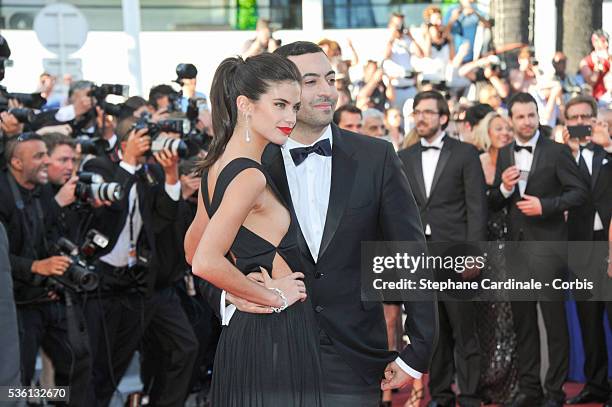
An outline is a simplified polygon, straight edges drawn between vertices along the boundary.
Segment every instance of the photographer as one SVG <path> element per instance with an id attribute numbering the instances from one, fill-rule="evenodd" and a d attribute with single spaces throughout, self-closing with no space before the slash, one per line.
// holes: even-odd
<path id="1" fill-rule="evenodd" d="M 6 147 L 6 158 L 9 168 L 0 174 L 0 220 L 4 225 L 10 238 L 10 258 L 19 320 L 22 374 L 22 384 L 26 386 L 32 385 L 37 354 L 40 346 L 51 357 L 55 370 L 55 383 L 59 386 L 72 386 L 70 405 L 82 406 L 81 379 L 88 376 L 89 362 L 88 355 L 80 352 L 78 357 L 73 350 L 79 345 L 66 319 L 66 307 L 59 300 L 62 293 L 55 288 L 50 278 L 59 279 L 71 266 L 71 261 L 67 256 L 51 255 L 50 242 L 55 242 L 59 236 L 52 226 L 60 211 L 52 191 L 47 184 L 49 159 L 46 147 L 40 136 L 33 133 L 25 133 L 9 140 Z"/>
<path id="2" fill-rule="evenodd" d="M 162 84 L 153 87 L 150 89 L 148 101 L 153 108 L 157 115 L 160 115 L 159 119 L 163 119 L 168 116 L 160 116 L 165 113 L 180 112 L 181 110 L 181 97 L 180 93 L 175 91 L 170 85 Z"/>
<path id="3" fill-rule="evenodd" d="M 472 82 L 472 88 L 468 92 L 468 99 L 474 101 L 479 99 L 480 91 L 487 86 L 493 86 L 498 96 L 504 101 L 509 95 L 509 87 L 503 75 L 500 58 L 496 55 L 490 55 L 471 62 L 469 62 L 461 66 L 458 71 L 459 75 L 466 78 Z"/>
<path id="4" fill-rule="evenodd" d="M 266 19 L 261 18 L 257 20 L 255 38 L 247 40 L 243 45 L 242 54 L 242 58 L 246 59 L 246 58 L 266 52 L 272 52 L 280 46 L 280 42 L 273 38 L 272 30 L 270 26 L 270 21 Z"/>
<path id="5" fill-rule="evenodd" d="M 194 217 L 197 204 L 197 194 L 201 179 L 193 173 L 195 158 L 188 160 L 184 160 L 180 167 L 181 197 L 178 203 L 177 220 L 156 233 L 156 251 L 155 256 L 158 260 L 155 270 L 155 278 L 153 295 L 147 306 L 145 320 L 149 321 L 143 339 L 141 354 L 141 375 L 145 390 L 154 406 L 178 406 L 183 404 L 190 390 L 194 364 L 202 359 L 203 353 L 198 351 L 198 339 L 195 335 L 187 314 L 181 304 L 181 297 L 185 300 L 191 297 L 191 302 L 196 301 L 194 281 L 186 261 L 182 242 L 185 234 Z M 204 334 L 205 338 L 210 337 L 212 329 L 209 325 Z M 175 138 L 177 134 L 168 132 L 167 136 Z"/>
<path id="6" fill-rule="evenodd" d="M 197 84 L 197 79 L 198 71 L 194 64 L 187 63 L 182 63 L 177 65 L 176 70 L 177 77 L 176 82 L 181 85 L 181 112 L 187 112 L 189 101 L 191 99 L 200 99 L 205 103 L 207 99 L 206 95 L 196 90 Z"/>
<path id="7" fill-rule="evenodd" d="M 110 205 L 95 209 L 91 226 L 109 238 L 110 243 L 102 250 L 96 263 L 100 278 L 99 299 L 86 308 L 92 353 L 94 357 L 93 379 L 90 388 L 89 396 L 97 400 L 89 400 L 89 405 L 107 406 L 129 363 L 156 311 L 166 309 L 158 296 L 151 296 L 160 261 L 156 256 L 156 235 L 176 221 L 180 188 L 177 165 L 178 157 L 165 150 L 152 153 L 157 163 L 148 163 L 147 158 L 150 153 L 152 141 L 148 126 L 134 128 L 137 122 L 135 118 L 126 118 L 118 123 L 117 132 L 119 139 L 121 162 L 114 163 L 106 157 L 98 157 L 87 162 L 83 169 L 100 175 L 106 180 L 119 183 L 125 192 L 122 199 Z"/>
<path id="8" fill-rule="evenodd" d="M 584 182 L 588 187 L 589 194 L 587 202 L 579 207 L 570 209 L 567 220 L 570 244 L 572 240 L 585 242 L 570 251 L 575 254 L 569 258 L 571 268 L 577 272 L 577 277 L 593 276 L 587 271 L 594 270 L 599 273 L 601 262 L 608 254 L 607 246 L 601 243 L 608 240 L 608 233 L 612 212 L 612 167 L 606 163 L 612 159 L 612 142 L 608 133 L 608 124 L 597 120 L 597 102 L 592 96 L 578 96 L 567 102 L 565 113 L 567 126 L 563 130 L 564 141 L 571 149 Z M 576 301 L 584 346 L 585 358 L 584 372 L 587 380 L 585 387 L 578 395 L 568 400 L 566 404 L 605 403 L 612 394 L 607 378 L 607 364 L 603 318 L 606 303 L 601 301 Z M 588 241 L 595 242 L 589 250 L 585 250 Z M 608 302 L 608 311 L 612 310 Z"/>
<path id="9" fill-rule="evenodd" d="M 389 86 L 393 87 L 395 98 L 393 102 L 394 107 L 402 108 L 406 100 L 412 97 L 417 93 L 416 84 L 416 79 L 412 61 L 412 55 L 422 59 L 424 54 L 422 49 L 416 41 L 409 29 L 406 29 L 404 22 L 404 15 L 399 13 L 392 13 L 388 25 L 390 36 L 387 42 L 384 53 L 382 67 L 386 75 L 389 79 Z"/>
<path id="10" fill-rule="evenodd" d="M 604 78 L 611 68 L 612 62 L 612 58 L 609 52 L 609 36 L 604 30 L 596 30 L 591 37 L 591 42 L 593 50 L 590 54 L 584 57 L 579 64 L 580 68 L 580 72 L 584 79 L 592 88 L 592 95 L 598 100 L 606 91 L 604 83 Z"/>

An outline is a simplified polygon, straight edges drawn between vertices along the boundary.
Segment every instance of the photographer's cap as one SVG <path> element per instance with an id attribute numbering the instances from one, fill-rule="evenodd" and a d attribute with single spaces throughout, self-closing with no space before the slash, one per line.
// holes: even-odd
<path id="1" fill-rule="evenodd" d="M 186 79 L 195 79 L 198 73 L 197 69 L 194 64 L 188 63 L 179 63 L 176 68 L 177 80 Z"/>
<path id="2" fill-rule="evenodd" d="M 5 60 L 10 58 L 11 52 L 8 44 L 5 38 L 1 35 L 0 36 L 0 60 Z"/>

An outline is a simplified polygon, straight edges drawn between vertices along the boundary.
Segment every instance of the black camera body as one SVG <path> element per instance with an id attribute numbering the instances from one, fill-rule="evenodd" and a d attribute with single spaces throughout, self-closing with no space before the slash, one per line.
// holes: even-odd
<path id="1" fill-rule="evenodd" d="M 79 179 L 76 185 L 75 192 L 75 196 L 80 204 L 85 204 L 89 203 L 93 200 L 97 200 L 115 202 L 123 198 L 123 188 L 119 183 L 113 182 L 104 182 L 103 177 L 97 174 L 89 172 L 82 172 L 78 174 Z"/>
<path id="2" fill-rule="evenodd" d="M 10 99 L 15 99 L 21 103 L 25 107 L 32 109 L 41 109 L 46 103 L 46 99 L 42 97 L 40 93 L 14 93 L 8 92 L 4 86 L 0 86 L 0 111 L 5 111 L 9 109 L 8 103 Z"/>
<path id="3" fill-rule="evenodd" d="M 169 119 L 161 120 L 157 122 L 153 122 L 149 113 L 144 112 L 134 126 L 134 130 L 148 129 L 148 134 L 152 140 L 150 153 L 155 153 L 168 148 L 173 154 L 177 154 L 180 158 L 186 158 L 188 151 L 188 147 L 182 139 L 188 131 L 185 128 L 188 123 L 185 119 Z M 164 132 L 179 134 L 181 138 L 177 139 L 159 135 Z"/>
<path id="4" fill-rule="evenodd" d="M 36 113 L 33 109 L 29 108 L 14 108 L 9 110 L 9 114 L 10 112 L 20 123 L 27 124 L 32 123 L 35 119 Z"/>
<path id="5" fill-rule="evenodd" d="M 84 256 L 82 256 L 78 246 L 68 239 L 63 237 L 58 240 L 56 245 L 58 254 L 71 258 L 72 263 L 61 277 L 55 277 L 54 280 L 60 284 L 77 292 L 82 292 L 93 291 L 98 287 L 99 279 L 94 267 L 87 262 Z M 106 240 L 108 245 L 108 238 Z"/>
<path id="6" fill-rule="evenodd" d="M 99 86 L 93 85 L 89 91 L 88 95 L 94 97 L 99 100 L 103 100 L 109 95 L 113 95 L 122 96 L 126 98 L 129 96 L 129 85 L 113 84 L 102 84 Z"/>

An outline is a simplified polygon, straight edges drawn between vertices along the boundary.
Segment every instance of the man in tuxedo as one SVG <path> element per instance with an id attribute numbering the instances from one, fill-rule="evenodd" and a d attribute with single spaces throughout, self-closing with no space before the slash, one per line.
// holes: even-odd
<path id="1" fill-rule="evenodd" d="M 577 96 L 566 103 L 565 113 L 567 126 L 564 130 L 564 141 L 570 147 L 581 175 L 589 191 L 587 202 L 581 206 L 569 210 L 568 217 L 569 241 L 587 241 L 600 242 L 590 248 L 585 244 L 576 245 L 578 250 L 572 251 L 573 255 L 569 260 L 571 265 L 575 264 L 577 272 L 588 270 L 601 271 L 603 260 L 607 255 L 607 244 L 601 244 L 608 240 L 607 233 L 609 228 L 612 209 L 612 154 L 605 147 L 612 151 L 611 143 L 606 124 L 596 121 L 597 113 L 597 101 L 590 96 Z M 608 379 L 608 364 L 603 317 L 605 308 L 612 316 L 612 302 L 592 301 L 577 301 L 576 305 L 580 322 L 585 355 L 584 372 L 588 382 L 578 395 L 567 400 L 567 404 L 605 403 L 612 395 Z M 590 125 L 594 134 L 578 137 L 571 126 L 585 126 Z M 598 145 L 597 133 L 603 133 L 607 145 Z"/>
<path id="2" fill-rule="evenodd" d="M 416 95 L 413 104 L 413 114 L 416 131 L 420 141 L 399 154 L 418 205 L 427 240 L 434 242 L 478 242 L 486 240 L 487 208 L 484 177 L 478 152 L 473 146 L 448 137 L 444 132 L 450 116 L 449 108 L 443 96 L 437 91 L 424 91 Z M 439 339 L 434 351 L 430 372 L 429 387 L 432 401 L 429 406 L 455 406 L 455 395 L 451 388 L 455 371 L 457 372 L 457 383 L 461 393 L 458 397 L 459 406 L 480 406 L 481 401 L 477 393 L 478 381 L 480 374 L 481 353 L 477 335 L 475 303 L 467 301 L 440 301 L 438 305 L 439 321 Z"/>
<path id="3" fill-rule="evenodd" d="M 585 203 L 588 192 L 568 147 L 550 140 L 548 131 L 538 126 L 539 118 L 535 99 L 527 93 L 516 93 L 509 102 L 508 109 L 516 135 L 516 140 L 499 151 L 494 186 L 489 192 L 489 203 L 492 210 L 499 210 L 505 206 L 509 213 L 509 239 L 515 241 L 531 241 L 520 246 L 518 255 L 508 256 L 511 271 L 525 271 L 540 281 L 549 282 L 554 278 L 564 278 L 567 260 L 566 250 L 558 243 L 555 248 L 543 243 L 538 245 L 532 241 L 560 242 L 567 241 L 568 235 L 564 212 Z M 568 371 L 569 338 L 562 298 L 557 301 L 539 301 L 548 339 L 549 366 L 544 383 L 545 400 L 540 381 L 540 343 L 537 314 L 536 299 L 529 297 L 530 301 L 511 302 L 518 348 L 519 392 L 509 405 L 513 407 L 543 405 L 553 407 L 563 405 L 565 397 L 562 387 Z"/>
<path id="4" fill-rule="evenodd" d="M 424 238 L 414 199 L 399 160 L 390 143 L 342 130 L 331 123 L 338 95 L 334 85 L 335 73 L 322 49 L 311 42 L 296 42 L 280 47 L 276 52 L 287 57 L 296 64 L 303 77 L 301 104 L 296 126 L 284 147 L 269 145 L 262 160 L 285 199 L 296 213 L 299 225 L 298 240 L 304 260 L 304 271 L 308 294 L 313 306 L 318 324 L 322 357 L 323 388 L 326 405 L 338 407 L 378 406 L 381 391 L 404 386 L 413 378 L 419 378 L 427 370 L 437 328 L 435 302 L 405 302 L 407 317 L 406 325 L 410 344 L 398 354 L 388 350 L 382 303 L 364 302 L 361 297 L 360 254 L 362 241 L 411 241 L 424 243 Z M 224 324 L 228 324 L 234 305 L 225 308 L 226 299 L 243 311 L 256 312 L 260 308 L 204 283 L 207 296 Z"/>
<path id="5" fill-rule="evenodd" d="M 94 358 L 94 366 L 87 406 L 108 406 L 116 386 L 125 372 L 148 326 L 154 327 L 160 355 L 166 355 L 155 390 L 150 394 L 152 404 L 160 406 L 183 405 L 186 396 L 197 347 L 197 342 L 175 292 L 170 289 L 155 290 L 156 276 L 167 271 L 160 259 L 164 249 L 156 244 L 160 234 L 176 221 L 180 191 L 178 175 L 178 157 L 165 149 L 153 154 L 156 164 L 147 159 L 151 141 L 147 128 L 135 129 L 136 118 L 126 118 L 118 124 L 121 162 L 115 163 L 106 155 L 86 162 L 84 169 L 99 174 L 106 180 L 120 183 L 124 191 L 124 198 L 95 210 L 91 226 L 108 237 L 109 243 L 100 253 L 95 265 L 100 276 L 100 298 L 90 300 L 87 309 L 91 351 Z"/>

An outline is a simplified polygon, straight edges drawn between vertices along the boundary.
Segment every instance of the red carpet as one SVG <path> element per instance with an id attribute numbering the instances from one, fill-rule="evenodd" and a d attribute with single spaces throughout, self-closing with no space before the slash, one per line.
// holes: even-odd
<path id="1" fill-rule="evenodd" d="M 404 403 L 408 400 L 411 390 L 410 388 L 406 388 L 395 394 L 393 400 L 393 407 L 403 407 Z M 583 387 L 583 383 L 573 383 L 567 382 L 564 388 L 566 393 L 568 397 L 572 397 L 578 394 Z M 420 407 L 425 407 L 429 401 L 429 395 L 426 389 L 425 400 L 421 401 Z M 601 407 L 603 404 L 584 404 L 580 407 Z M 488 405 L 492 407 L 499 405 Z"/>

